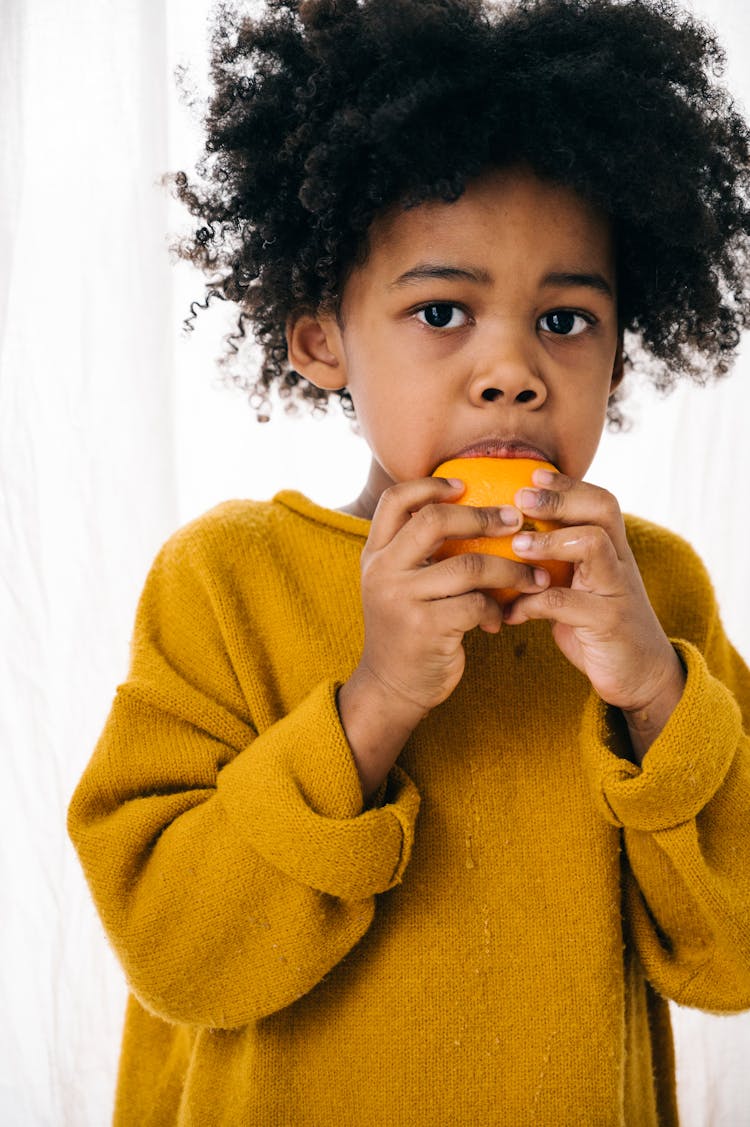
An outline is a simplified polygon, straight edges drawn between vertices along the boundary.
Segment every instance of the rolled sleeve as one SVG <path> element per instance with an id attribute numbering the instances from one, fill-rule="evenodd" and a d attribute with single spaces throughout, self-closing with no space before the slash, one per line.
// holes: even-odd
<path id="1" fill-rule="evenodd" d="M 617 738 L 612 708 L 592 693 L 584 712 L 581 729 L 585 765 L 596 803 L 603 816 L 614 825 L 649 832 L 667 830 L 694 819 L 721 787 L 737 750 L 742 733 L 742 721 L 739 708 L 730 691 L 711 674 L 703 657 L 696 647 L 684 641 L 671 640 L 687 672 L 686 686 L 680 701 L 664 729 L 649 749 L 640 767 L 615 754 Z"/>
<path id="2" fill-rule="evenodd" d="M 318 686 L 299 706 L 259 737 L 218 774 L 218 795 L 228 818 L 245 836 L 249 846 L 280 870 L 303 885 L 344 900 L 364 900 L 399 883 L 410 858 L 420 797 L 412 781 L 397 766 L 391 770 L 382 806 L 364 810 L 358 774 L 336 709 L 336 682 L 326 682 Z"/>

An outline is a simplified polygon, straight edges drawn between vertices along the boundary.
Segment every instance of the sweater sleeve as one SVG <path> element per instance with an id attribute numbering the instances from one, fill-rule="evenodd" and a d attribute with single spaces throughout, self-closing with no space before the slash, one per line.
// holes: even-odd
<path id="1" fill-rule="evenodd" d="M 357 772 L 335 706 L 336 681 L 323 678 L 280 720 L 257 726 L 228 657 L 224 634 L 232 628 L 190 539 L 178 535 L 163 548 L 149 573 L 136 615 L 128 678 L 118 689 L 101 737 L 69 805 L 68 826 L 106 932 L 135 995 L 147 1009 L 166 1020 L 213 1028 L 236 1028 L 277 1011 L 309 991 L 360 940 L 373 919 L 376 895 L 400 882 L 410 854 L 419 797 L 414 785 L 397 766 L 391 772 L 379 806 L 364 810 Z"/>
<path id="2" fill-rule="evenodd" d="M 648 751 L 640 768 L 616 754 L 624 733 L 616 713 L 592 694 L 583 719 L 583 745 L 589 778 L 602 815 L 623 832 L 624 923 L 650 982 L 664 995 L 681 1004 L 715 1012 L 736 1012 L 750 1007 L 750 740 L 747 733 L 750 710 L 750 673 L 725 636 L 713 601 L 702 646 L 678 637 L 671 639 L 688 674 L 684 695 L 665 728 Z"/>

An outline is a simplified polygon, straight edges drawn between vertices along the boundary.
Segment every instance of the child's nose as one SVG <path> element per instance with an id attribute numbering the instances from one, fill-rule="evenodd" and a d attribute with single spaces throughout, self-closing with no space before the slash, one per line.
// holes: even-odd
<path id="1" fill-rule="evenodd" d="M 512 362 L 495 362 L 476 374 L 472 381 L 471 390 L 471 398 L 478 405 L 502 401 L 506 406 L 515 405 L 522 406 L 528 409 L 538 409 L 546 400 L 547 390 L 543 379 L 526 363 L 519 359 Z"/>

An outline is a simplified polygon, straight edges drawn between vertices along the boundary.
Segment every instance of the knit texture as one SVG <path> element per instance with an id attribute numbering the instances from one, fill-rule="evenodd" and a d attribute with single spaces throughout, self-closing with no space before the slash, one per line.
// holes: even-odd
<path id="1" fill-rule="evenodd" d="M 458 689 L 414 731 L 371 809 L 364 809 L 356 770 L 338 717 L 335 693 L 358 662 L 363 640 L 358 564 L 369 522 L 319 507 L 297 493 L 283 492 L 270 502 L 228 501 L 178 531 L 162 548 L 149 573 L 137 610 L 128 678 L 118 688 L 102 735 L 70 804 L 68 825 L 104 926 L 130 985 L 114 1119 L 116 1127 L 656 1127 L 677 1123 L 671 1036 L 666 999 L 722 1013 L 750 1007 L 750 744 L 747 737 L 750 675 L 723 632 L 711 587 L 701 563 L 685 541 L 647 522 L 627 517 L 628 535 L 656 612 L 688 671 L 684 699 L 639 768 L 627 760 L 623 724 L 559 652 L 545 621 L 466 635 L 467 669 Z"/>

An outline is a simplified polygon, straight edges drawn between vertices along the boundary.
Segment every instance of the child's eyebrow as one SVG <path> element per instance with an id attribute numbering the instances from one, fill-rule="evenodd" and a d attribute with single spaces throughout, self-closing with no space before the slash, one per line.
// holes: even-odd
<path id="1" fill-rule="evenodd" d="M 396 288 L 416 282 L 432 279 L 451 280 L 467 280 L 486 285 L 491 284 L 493 278 L 488 271 L 480 268 L 464 268 L 440 264 L 422 263 L 402 273 L 388 288 Z"/>
<path id="2" fill-rule="evenodd" d="M 542 286 L 567 287 L 586 287 L 591 288 L 611 298 L 614 296 L 610 285 L 600 273 L 582 273 L 554 272 L 546 275 L 542 281 Z"/>
<path id="3" fill-rule="evenodd" d="M 471 268 L 452 266 L 445 264 L 421 263 L 403 273 L 387 286 L 392 289 L 430 279 L 471 281 L 479 284 L 488 285 L 492 283 L 492 274 L 481 268 Z M 596 272 L 549 272 L 541 281 L 542 287 L 590 288 L 611 298 L 614 296 L 611 286 L 602 275 Z"/>

